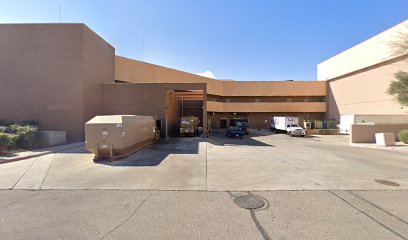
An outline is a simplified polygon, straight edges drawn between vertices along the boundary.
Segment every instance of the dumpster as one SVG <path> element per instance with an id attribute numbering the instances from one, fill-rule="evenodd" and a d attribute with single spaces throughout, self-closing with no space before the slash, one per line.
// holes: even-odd
<path id="1" fill-rule="evenodd" d="M 156 126 L 156 121 L 154 117 L 150 116 L 128 115 L 107 115 L 103 116 L 96 116 L 90 120 L 85 125 L 85 141 L 87 150 L 95 154 L 94 162 L 104 157 L 113 160 L 123 158 L 140 149 L 158 141 L 160 137 L 160 133 Z"/>

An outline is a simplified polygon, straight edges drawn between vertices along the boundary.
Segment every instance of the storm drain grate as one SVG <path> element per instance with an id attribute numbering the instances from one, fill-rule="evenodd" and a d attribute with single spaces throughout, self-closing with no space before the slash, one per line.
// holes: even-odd
<path id="1" fill-rule="evenodd" d="M 249 209 L 249 210 L 261 208 L 265 205 L 265 201 L 261 198 L 258 196 L 252 194 L 250 195 L 242 195 L 234 198 L 234 203 L 238 206 L 242 208 Z"/>
<path id="2" fill-rule="evenodd" d="M 376 182 L 384 185 L 393 186 L 399 186 L 401 185 L 395 182 L 390 181 L 386 180 L 378 179 L 374 181 Z"/>

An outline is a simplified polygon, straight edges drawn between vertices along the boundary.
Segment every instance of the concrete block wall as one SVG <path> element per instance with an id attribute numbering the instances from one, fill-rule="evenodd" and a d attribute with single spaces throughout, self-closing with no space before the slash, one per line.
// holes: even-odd
<path id="1" fill-rule="evenodd" d="M 408 124 L 377 124 L 373 125 L 352 125 L 351 129 L 350 142 L 353 143 L 375 143 L 375 133 L 394 133 L 396 142 L 397 141 L 399 141 L 398 137 L 398 133 L 403 130 L 408 129 Z"/>

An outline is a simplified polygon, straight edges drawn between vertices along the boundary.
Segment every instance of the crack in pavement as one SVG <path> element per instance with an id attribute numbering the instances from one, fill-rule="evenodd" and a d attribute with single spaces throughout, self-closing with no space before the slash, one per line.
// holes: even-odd
<path id="1" fill-rule="evenodd" d="M 262 198 L 262 199 L 266 204 L 264 207 L 256 209 L 252 209 L 248 211 L 250 211 L 250 215 L 256 227 L 263 238 L 265 240 L 269 240 L 271 239 L 267 232 L 263 227 L 256 215 L 256 212 L 268 209 L 270 206 L 270 204 L 268 200 L 262 196 L 258 195 L 255 196 Z M 240 196 L 242 196 L 242 194 L 240 194 L 236 195 L 229 191 L 227 191 L 227 192 L 232 200 L 237 197 Z M 245 192 L 249 195 L 247 196 L 253 196 L 255 195 L 251 192 Z"/>
<path id="2" fill-rule="evenodd" d="M 367 200 L 355 193 L 351 191 L 348 192 L 352 194 L 353 194 L 353 195 L 369 204 L 370 205 L 380 210 L 393 217 L 407 225 L 408 225 L 408 222 L 395 215 L 371 202 Z"/>
<path id="3" fill-rule="evenodd" d="M 17 185 L 29 171 L 33 166 L 34 164 L 38 159 L 38 157 L 36 157 L 27 169 L 23 174 L 11 188 L 9 188 L 9 190 L 13 190 Z"/>
<path id="4" fill-rule="evenodd" d="M 154 194 L 150 193 L 149 194 L 140 204 L 127 218 L 115 227 L 110 231 L 103 236 L 100 240 L 102 240 L 104 239 L 112 233 L 122 226 L 128 221 L 132 218 L 145 202 L 145 201 L 153 195 Z"/>
<path id="5" fill-rule="evenodd" d="M 53 154 L 53 157 L 50 163 L 44 176 L 39 187 L 39 189 L 42 189 L 42 187 L 45 181 L 46 177 L 47 177 L 52 165 L 54 162 L 56 158 L 56 154 Z"/>
<path id="6" fill-rule="evenodd" d="M 332 194 L 343 201 L 350 206 L 355 209 L 359 212 L 366 216 L 386 229 L 402 239 L 407 240 L 408 240 L 407 238 L 394 230 L 381 222 L 371 215 L 355 206 L 351 203 L 342 197 L 335 193 L 330 190 L 328 192 Z M 348 190 L 347 192 L 349 192 Z"/>

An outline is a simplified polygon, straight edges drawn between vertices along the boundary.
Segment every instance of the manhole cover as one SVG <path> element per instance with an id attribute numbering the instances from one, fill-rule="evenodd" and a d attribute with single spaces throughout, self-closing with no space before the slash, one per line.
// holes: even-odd
<path id="1" fill-rule="evenodd" d="M 382 179 L 378 180 L 378 179 L 374 181 L 376 182 L 384 185 L 393 186 L 400 186 L 400 184 L 398 184 L 398 183 L 386 180 L 380 180 Z"/>
<path id="2" fill-rule="evenodd" d="M 234 198 L 234 203 L 238 206 L 242 208 L 249 209 L 249 210 L 253 209 L 257 209 L 263 207 L 265 204 L 264 200 L 259 197 L 255 195 L 244 195 Z"/>

